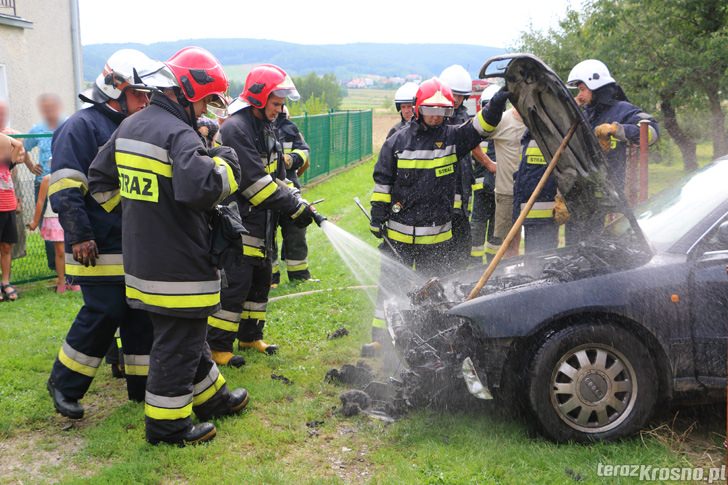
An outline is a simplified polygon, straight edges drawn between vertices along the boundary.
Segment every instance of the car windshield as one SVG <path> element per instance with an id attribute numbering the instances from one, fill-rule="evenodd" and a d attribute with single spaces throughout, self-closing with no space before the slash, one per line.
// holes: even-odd
<path id="1" fill-rule="evenodd" d="M 634 209 L 635 216 L 647 239 L 659 252 L 668 250 L 700 221 L 713 211 L 728 198 L 726 183 L 728 179 L 728 159 L 721 159 L 690 175 L 678 185 L 662 192 Z M 626 220 L 622 219 L 612 224 L 609 230 L 614 236 L 629 232 L 629 225 Z"/>

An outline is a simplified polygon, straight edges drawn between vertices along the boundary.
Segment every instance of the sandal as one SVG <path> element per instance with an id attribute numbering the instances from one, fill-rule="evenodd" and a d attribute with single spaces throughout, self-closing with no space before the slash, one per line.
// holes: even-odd
<path id="1" fill-rule="evenodd" d="M 0 285 L 0 291 L 2 292 L 2 296 L 9 301 L 12 302 L 16 301 L 18 297 L 17 291 L 12 285 L 8 284 L 9 285 Z"/>

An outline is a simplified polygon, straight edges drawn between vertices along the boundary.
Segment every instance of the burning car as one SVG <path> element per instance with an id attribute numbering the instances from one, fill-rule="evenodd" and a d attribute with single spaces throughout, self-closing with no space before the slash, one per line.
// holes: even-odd
<path id="1" fill-rule="evenodd" d="M 481 399 L 499 398 L 506 406 L 524 408 L 545 435 L 553 440 L 586 442 L 619 438 L 636 432 L 646 424 L 656 406 L 684 396 L 723 400 L 726 386 L 728 323 L 728 194 L 728 156 L 715 161 L 681 183 L 632 211 L 608 179 L 606 162 L 597 141 L 562 81 L 540 60 L 527 54 L 492 57 L 481 70 L 481 77 L 502 76 L 513 94 L 512 100 L 548 161 L 554 154 L 571 126 L 579 125 L 553 172 L 582 238 L 579 244 L 505 260 L 475 298 L 466 300 L 483 270 L 479 268 L 431 281 L 411 294 L 410 305 L 388 305 L 385 313 L 395 347 L 407 367 L 397 382 L 405 400 L 447 403 L 466 388 Z M 604 228 L 600 216 L 609 213 L 613 222 Z"/>

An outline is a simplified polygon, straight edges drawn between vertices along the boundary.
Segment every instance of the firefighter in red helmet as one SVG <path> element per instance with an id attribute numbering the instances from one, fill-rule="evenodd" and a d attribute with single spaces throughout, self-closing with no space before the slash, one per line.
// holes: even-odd
<path id="1" fill-rule="evenodd" d="M 196 119 L 211 107 L 224 108 L 224 94 L 228 85 L 224 71 L 215 57 L 204 49 L 189 46 L 175 54 L 165 63 L 167 67 L 144 81 L 155 90 L 149 107 L 124 121 L 96 157 L 89 172 L 90 190 L 96 200 L 107 210 L 117 210 L 120 197 L 124 229 L 122 240 L 127 301 L 131 307 L 146 310 L 152 320 L 154 336 L 145 399 L 146 437 L 150 443 L 194 444 L 211 439 L 217 434 L 214 424 L 205 421 L 242 411 L 249 401 L 246 389 L 229 390 L 211 355 L 206 341 L 207 317 L 220 309 L 220 273 L 211 262 L 209 212 L 238 188 L 240 169 L 234 151 L 227 147 L 207 148 L 196 131 Z M 191 416 L 193 410 L 201 422 L 193 426 Z"/>
<path id="2" fill-rule="evenodd" d="M 242 175 L 239 189 L 229 200 L 237 202 L 245 226 L 249 232 L 243 236 L 243 247 L 238 259 L 224 267 L 229 287 L 222 290 L 221 298 L 222 308 L 208 319 L 208 340 L 216 363 L 238 367 L 244 364 L 244 358 L 232 353 L 234 341 L 237 335 L 239 349 L 251 348 L 270 355 L 276 352 L 277 346 L 268 344 L 262 339 L 272 275 L 273 244 L 278 216 L 290 218 L 293 225 L 303 228 L 315 220 L 320 224 L 322 218 L 309 203 L 301 198 L 298 190 L 287 185 L 283 148 L 276 135 L 275 121 L 283 110 L 286 99 L 298 99 L 298 93 L 293 82 L 283 69 L 273 65 L 265 64 L 254 67 L 247 77 L 240 99 L 248 105 L 230 116 L 222 126 L 220 131 L 222 144 L 233 148 L 240 162 Z"/>
<path id="3" fill-rule="evenodd" d="M 505 89 L 493 96 L 489 104 L 471 120 L 461 125 L 446 125 L 444 119 L 453 114 L 454 106 L 452 91 L 435 77 L 422 83 L 417 92 L 415 102 L 415 119 L 385 141 L 374 169 L 374 188 L 371 200 L 371 232 L 378 238 L 387 237 L 405 264 L 425 275 L 435 275 L 452 267 L 453 250 L 452 246 L 454 213 L 460 209 L 462 186 L 457 168 L 458 160 L 464 157 L 485 138 L 489 137 L 500 120 L 508 95 Z M 384 304 L 394 289 L 382 287 L 380 283 L 372 330 L 373 343 L 362 348 L 365 355 L 376 350 L 386 337 Z M 388 245 L 382 244 L 379 248 L 385 253 L 390 251 Z M 387 267 L 383 264 L 382 271 L 387 271 Z"/>

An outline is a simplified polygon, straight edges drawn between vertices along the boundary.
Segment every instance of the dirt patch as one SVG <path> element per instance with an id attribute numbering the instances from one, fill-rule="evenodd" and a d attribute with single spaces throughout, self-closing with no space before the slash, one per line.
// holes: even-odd
<path id="1" fill-rule="evenodd" d="M 114 381 L 109 378 L 99 377 L 95 381 L 91 390 L 82 402 L 85 408 L 85 418 L 80 420 L 70 420 L 55 413 L 49 416 L 42 429 L 20 431 L 13 435 L 0 441 L 0 483 L 57 483 L 64 477 L 71 475 L 75 477 L 91 477 L 107 464 L 95 459 L 93 467 L 84 462 L 82 467 L 76 464 L 75 456 L 85 447 L 85 441 L 81 433 L 87 428 L 96 426 L 117 408 L 120 402 L 125 402 L 126 396 L 123 382 Z"/>
<path id="2" fill-rule="evenodd" d="M 84 441 L 77 433 L 67 432 L 50 433 L 46 432 L 32 432 L 17 435 L 0 442 L 0 480 L 4 483 L 57 483 L 62 476 L 69 472 L 78 477 L 88 477 L 93 475 L 94 471 L 86 467 L 82 469 L 73 465 L 73 458 L 83 447 Z"/>
<path id="3" fill-rule="evenodd" d="M 652 428 L 641 433 L 641 438 L 651 437 L 667 446 L 676 453 L 685 456 L 695 467 L 719 467 L 725 463 L 725 451 L 722 446 L 725 435 L 726 423 L 724 404 L 703 405 L 676 407 L 669 412 L 660 415 L 652 422 Z"/>
<path id="4" fill-rule="evenodd" d="M 376 152 L 378 152 L 386 138 L 387 134 L 393 125 L 401 119 L 399 113 L 383 113 L 373 112 L 373 130 L 372 134 L 373 138 L 373 146 Z"/>

